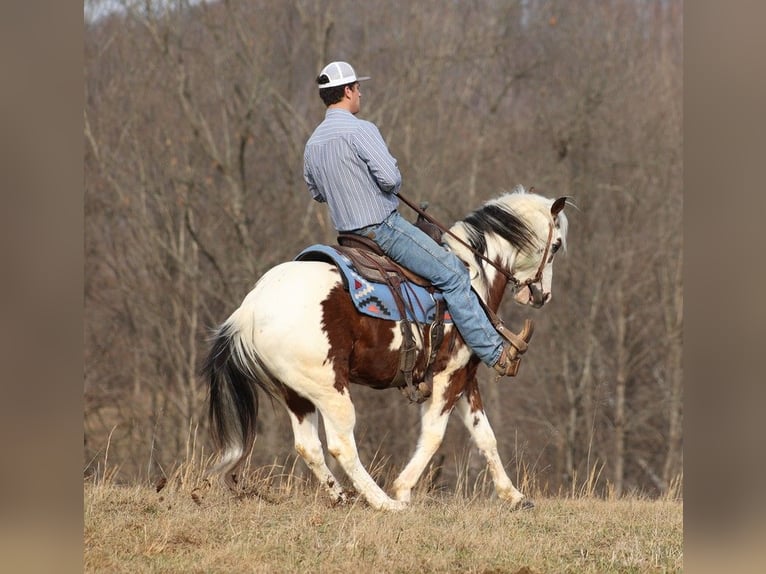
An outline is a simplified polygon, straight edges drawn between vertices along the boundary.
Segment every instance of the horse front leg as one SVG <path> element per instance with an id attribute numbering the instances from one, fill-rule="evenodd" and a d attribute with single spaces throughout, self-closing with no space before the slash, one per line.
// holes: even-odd
<path id="1" fill-rule="evenodd" d="M 397 500 L 404 502 L 410 502 L 412 489 L 420 478 L 427 465 L 441 444 L 444 436 L 451 408 L 444 410 L 445 402 L 440 393 L 435 394 L 421 406 L 421 430 L 415 452 L 409 462 L 396 479 L 393 486 L 394 496 Z"/>
<path id="2" fill-rule="evenodd" d="M 484 411 L 476 380 L 468 386 L 466 392 L 457 403 L 457 408 L 463 422 L 469 431 L 476 445 L 485 458 L 493 480 L 498 497 L 511 503 L 512 508 L 532 508 L 534 505 L 533 501 L 525 497 L 513 484 L 504 468 L 497 449 L 497 440 Z"/>

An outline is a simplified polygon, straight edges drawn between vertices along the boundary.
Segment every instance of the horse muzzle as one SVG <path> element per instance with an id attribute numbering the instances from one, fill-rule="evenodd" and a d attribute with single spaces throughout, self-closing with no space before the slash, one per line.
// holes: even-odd
<path id="1" fill-rule="evenodd" d="M 552 296 L 550 292 L 545 292 L 535 284 L 529 284 L 518 290 L 514 295 L 514 299 L 519 303 L 523 305 L 530 305 L 535 308 L 540 308 L 551 299 Z"/>

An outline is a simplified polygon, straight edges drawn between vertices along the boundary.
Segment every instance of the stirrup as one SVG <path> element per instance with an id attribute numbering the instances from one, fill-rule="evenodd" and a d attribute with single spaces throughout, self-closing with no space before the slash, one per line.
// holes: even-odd
<path id="1" fill-rule="evenodd" d="M 517 375 L 520 364 L 521 357 L 511 357 L 514 351 L 513 345 L 504 345 L 499 359 L 492 367 L 498 374 L 498 378 L 505 376 L 509 376 L 512 377 Z"/>
<path id="2" fill-rule="evenodd" d="M 516 334 L 508 330 L 500 323 L 496 327 L 498 331 L 510 344 L 503 346 L 500 357 L 493 367 L 498 374 L 498 378 L 504 376 L 516 376 L 520 367 L 521 355 L 527 351 L 529 342 L 534 331 L 534 326 L 532 320 L 526 319 L 521 332 Z"/>
<path id="3" fill-rule="evenodd" d="M 399 389 L 402 393 L 410 402 L 420 404 L 426 401 L 432 394 L 433 390 L 432 383 L 425 382 L 421 382 L 416 385 L 412 384 L 408 386 L 406 383 L 399 387 Z"/>

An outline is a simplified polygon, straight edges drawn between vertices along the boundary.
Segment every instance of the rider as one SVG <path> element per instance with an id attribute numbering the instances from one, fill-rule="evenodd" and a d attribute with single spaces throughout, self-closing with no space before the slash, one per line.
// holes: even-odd
<path id="1" fill-rule="evenodd" d="M 332 221 L 338 231 L 355 233 L 372 239 L 388 257 L 426 279 L 442 292 L 453 321 L 463 339 L 479 358 L 501 375 L 513 375 L 515 371 L 513 363 L 514 351 L 493 326 L 472 289 L 468 271 L 460 260 L 399 214 L 397 194 L 402 182 L 396 159 L 390 153 L 376 125 L 355 117 L 361 106 L 360 82 L 371 78 L 357 76 L 352 66 L 342 61 L 335 61 L 324 67 L 317 78 L 320 96 L 327 107 L 325 117 L 307 141 L 304 154 L 304 179 L 315 201 L 327 203 Z"/>

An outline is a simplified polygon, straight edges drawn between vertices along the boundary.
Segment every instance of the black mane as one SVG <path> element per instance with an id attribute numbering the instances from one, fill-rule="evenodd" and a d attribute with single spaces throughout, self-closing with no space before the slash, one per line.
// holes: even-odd
<path id="1" fill-rule="evenodd" d="M 525 222 L 507 208 L 497 204 L 487 204 L 471 214 L 462 221 L 466 224 L 466 232 L 468 241 L 472 247 L 481 253 L 486 253 L 486 233 L 493 233 L 503 238 L 513 246 L 522 251 L 531 250 L 535 245 L 533 232 Z"/>

